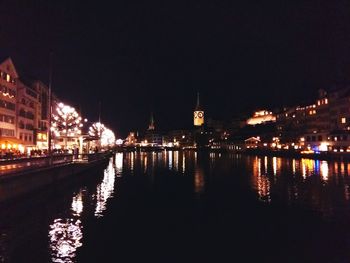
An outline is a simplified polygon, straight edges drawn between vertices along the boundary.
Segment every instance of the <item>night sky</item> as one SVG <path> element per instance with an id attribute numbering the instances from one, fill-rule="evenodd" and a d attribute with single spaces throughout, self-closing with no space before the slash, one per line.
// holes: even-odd
<path id="1" fill-rule="evenodd" d="M 335 83 L 350 80 L 350 3 L 346 1 L 328 1 L 327 5 L 316 1 L 257 1 L 253 4 L 246 1 L 197 1 L 105 1 L 38 1 L 0 0 L 0 55 L 12 57 L 19 72 L 35 76 L 47 83 L 49 72 L 49 52 L 53 50 L 53 91 L 64 101 L 83 111 L 83 116 L 96 121 L 98 117 L 98 101 L 102 101 L 102 122 L 114 129 L 118 137 L 126 135 L 129 130 L 143 130 L 147 128 L 150 112 L 154 112 L 157 127 L 161 130 L 188 128 L 192 125 L 192 113 L 196 100 L 196 92 L 200 92 L 206 116 L 227 120 L 240 113 L 266 107 L 272 110 L 283 105 L 290 105 L 311 99 L 317 95 L 317 90 L 321 88 L 328 89 Z"/>

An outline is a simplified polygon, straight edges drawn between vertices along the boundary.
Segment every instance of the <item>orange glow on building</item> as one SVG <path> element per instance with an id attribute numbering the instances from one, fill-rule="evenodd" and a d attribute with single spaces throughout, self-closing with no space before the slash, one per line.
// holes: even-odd
<path id="1" fill-rule="evenodd" d="M 261 110 L 254 113 L 253 117 L 252 117 L 247 120 L 247 124 L 249 125 L 253 125 L 260 124 L 267 122 L 275 122 L 276 120 L 276 116 L 271 112 L 265 110 Z"/>

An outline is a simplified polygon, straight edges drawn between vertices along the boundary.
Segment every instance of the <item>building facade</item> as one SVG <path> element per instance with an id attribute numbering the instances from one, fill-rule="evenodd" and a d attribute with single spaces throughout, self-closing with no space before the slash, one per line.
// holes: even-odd
<path id="1" fill-rule="evenodd" d="M 17 93 L 18 75 L 15 67 L 10 57 L 0 62 L 0 144 L 2 152 L 7 150 L 18 149 L 20 143 L 17 138 L 18 133 L 17 130 L 17 118 L 16 113 Z"/>
<path id="2" fill-rule="evenodd" d="M 37 116 L 38 96 L 36 91 L 31 88 L 28 84 L 24 84 L 22 80 L 18 80 L 17 91 L 17 105 L 16 109 L 17 115 L 17 137 L 25 147 L 29 150 L 32 148 L 36 147 L 36 140 L 37 122 L 38 114 Z"/>

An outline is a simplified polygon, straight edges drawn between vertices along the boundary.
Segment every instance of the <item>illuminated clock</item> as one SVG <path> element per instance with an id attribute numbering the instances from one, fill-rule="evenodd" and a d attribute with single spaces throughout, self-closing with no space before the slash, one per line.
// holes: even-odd
<path id="1" fill-rule="evenodd" d="M 203 118 L 203 112 L 198 112 L 198 118 Z"/>

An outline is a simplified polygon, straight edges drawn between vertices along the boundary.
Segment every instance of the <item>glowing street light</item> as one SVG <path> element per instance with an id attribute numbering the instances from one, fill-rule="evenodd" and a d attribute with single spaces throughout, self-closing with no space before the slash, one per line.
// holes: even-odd
<path id="1" fill-rule="evenodd" d="M 67 137 L 76 137 L 81 135 L 81 129 L 83 125 L 82 123 L 82 119 L 73 107 L 66 105 L 62 103 L 59 103 L 52 113 L 52 119 L 51 130 L 56 137 L 64 137 L 65 141 L 65 146 L 67 146 Z"/>
<path id="2" fill-rule="evenodd" d="M 116 141 L 115 136 L 113 131 L 107 128 L 108 129 L 106 129 L 102 132 L 101 141 L 101 145 L 104 146 L 114 146 Z"/>

